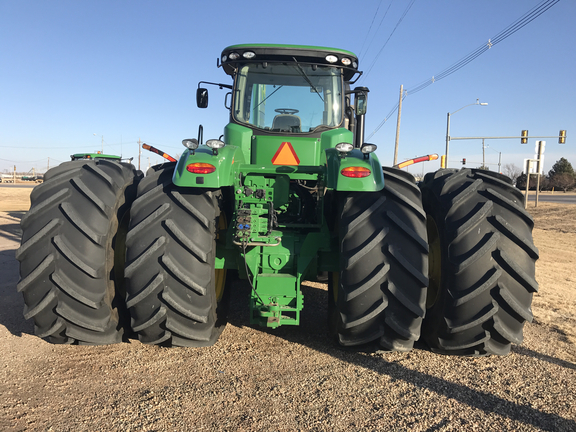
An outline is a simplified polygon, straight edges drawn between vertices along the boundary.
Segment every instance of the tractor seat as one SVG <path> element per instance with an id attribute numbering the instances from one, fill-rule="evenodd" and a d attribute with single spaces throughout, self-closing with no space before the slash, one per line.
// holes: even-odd
<path id="1" fill-rule="evenodd" d="M 283 132 L 301 132 L 301 120 L 298 116 L 290 114 L 279 114 L 274 117 L 271 129 L 272 131 Z"/>

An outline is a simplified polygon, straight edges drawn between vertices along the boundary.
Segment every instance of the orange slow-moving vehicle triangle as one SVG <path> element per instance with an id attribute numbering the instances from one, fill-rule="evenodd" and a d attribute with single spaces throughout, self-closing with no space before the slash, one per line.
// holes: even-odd
<path id="1" fill-rule="evenodd" d="M 300 161 L 295 151 L 290 142 L 283 142 L 271 160 L 273 165 L 299 165 Z"/>

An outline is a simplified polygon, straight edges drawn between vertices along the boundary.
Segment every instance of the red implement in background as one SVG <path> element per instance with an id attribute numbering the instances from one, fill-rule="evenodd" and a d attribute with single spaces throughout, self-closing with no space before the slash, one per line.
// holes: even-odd
<path id="1" fill-rule="evenodd" d="M 157 154 L 163 157 L 171 162 L 176 162 L 176 159 L 161 150 L 157 149 L 154 147 L 144 143 L 143 142 L 142 147 L 143 149 L 148 150 Z"/>
<path id="2" fill-rule="evenodd" d="M 413 164 L 421 162 L 428 161 L 437 160 L 439 155 L 435 154 L 431 154 L 433 155 L 428 155 L 407 160 L 396 165 L 394 167 L 400 169 Z"/>

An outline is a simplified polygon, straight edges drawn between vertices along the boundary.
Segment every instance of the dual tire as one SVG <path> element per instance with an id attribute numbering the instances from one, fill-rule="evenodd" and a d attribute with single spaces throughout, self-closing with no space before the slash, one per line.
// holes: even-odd
<path id="1" fill-rule="evenodd" d="M 476 356 L 491 354 L 504 355 L 510 351 L 511 343 L 520 344 L 523 338 L 523 323 L 532 321 L 531 300 L 538 287 L 535 277 L 535 263 L 539 253 L 532 240 L 533 220 L 524 208 L 524 198 L 508 177 L 483 170 L 455 170 L 443 169 L 426 176 L 422 185 L 424 207 L 428 217 L 428 232 L 430 248 L 430 285 L 428 290 L 426 319 L 423 324 L 423 338 L 433 351 L 445 354 Z"/>
<path id="2" fill-rule="evenodd" d="M 67 162 L 47 172 L 44 183 L 36 187 L 31 194 L 31 208 L 22 219 L 22 244 L 15 254 L 19 261 L 21 279 L 16 288 L 24 295 L 24 318 L 34 320 L 36 334 L 54 343 L 85 344 L 108 344 L 120 342 L 128 336 L 136 335 L 144 343 L 168 346 L 204 346 L 213 344 L 224 329 L 230 279 L 225 269 L 215 269 L 216 242 L 220 232 L 224 238 L 228 217 L 223 209 L 222 191 L 179 188 L 172 184 L 173 163 L 153 167 L 142 182 L 142 174 L 129 164 L 99 159 Z"/>
<path id="3" fill-rule="evenodd" d="M 523 325 L 533 319 L 531 308 L 532 296 L 539 289 L 535 277 L 535 263 L 539 253 L 532 240 L 533 219 L 524 208 L 524 198 L 508 177 L 483 170 L 441 170 L 428 174 L 418 188 L 410 175 L 394 168 L 384 168 L 385 187 L 380 193 L 355 193 L 341 196 L 338 221 L 340 245 L 340 273 L 334 273 L 329 281 L 330 327 L 340 345 L 351 346 L 376 341 L 386 350 L 408 351 L 420 337 L 434 352 L 452 355 L 481 356 L 490 354 L 505 355 L 510 352 L 511 343 L 520 344 L 523 339 Z"/>
<path id="4" fill-rule="evenodd" d="M 340 273 L 333 273 L 329 281 L 329 322 L 331 330 L 340 346 L 353 346 L 377 341 L 385 350 L 398 351 L 408 351 L 419 338 L 422 321 L 425 313 L 425 298 L 428 281 L 428 247 L 426 237 L 426 216 L 422 207 L 420 190 L 410 174 L 394 168 L 384 168 L 385 186 L 381 192 L 351 193 L 340 195 L 337 225 L 339 232 L 340 258 Z"/>
<path id="5" fill-rule="evenodd" d="M 136 185 L 143 175 L 128 164 L 99 159 L 73 161 L 62 164 L 46 173 L 42 184 L 35 187 L 31 194 L 31 208 L 21 219 L 22 237 L 21 247 L 16 251 L 16 257 L 20 262 L 20 280 L 16 289 L 23 293 L 25 305 L 24 313 L 25 319 L 33 319 L 36 334 L 54 343 L 85 344 L 107 344 L 121 342 L 126 324 L 122 321 L 124 305 L 123 291 L 124 245 L 129 216 L 129 208 L 136 195 Z"/>
<path id="6" fill-rule="evenodd" d="M 132 329 L 143 343 L 167 346 L 206 346 L 214 344 L 224 328 L 229 290 L 227 288 L 230 280 L 225 269 L 215 269 L 216 242 L 221 232 L 223 241 L 227 225 L 221 190 L 210 190 L 177 187 L 171 182 L 175 163 L 167 163 L 150 170 L 138 189 L 138 197 L 132 206 L 130 226 L 126 242 L 127 249 L 126 284 L 127 297 L 126 304 L 130 312 Z"/>

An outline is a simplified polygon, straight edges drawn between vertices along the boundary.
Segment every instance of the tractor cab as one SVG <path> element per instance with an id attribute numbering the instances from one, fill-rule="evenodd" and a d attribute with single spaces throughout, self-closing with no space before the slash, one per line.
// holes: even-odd
<path id="1" fill-rule="evenodd" d="M 351 52 L 339 49 L 305 46 L 259 44 L 255 45 L 235 45 L 224 49 L 218 63 L 234 80 L 233 85 L 219 84 L 220 88 L 229 88 L 231 100 L 226 102 L 230 110 L 230 123 L 225 129 L 224 137 L 237 143 L 242 142 L 238 133 L 244 131 L 243 137 L 250 136 L 251 140 L 256 136 L 308 138 L 310 143 L 316 141 L 327 131 L 342 129 L 353 132 L 357 123 L 363 123 L 368 89 L 361 87 L 350 91 L 350 84 L 360 76 L 357 57 Z M 198 107 L 205 108 L 208 101 L 208 91 L 200 85 L 213 83 L 200 82 L 197 94 Z M 355 101 L 359 109 L 350 106 L 350 94 L 355 94 Z M 354 137 L 338 135 L 341 140 L 353 142 Z M 355 147 L 361 147 L 361 136 L 357 136 Z M 331 141 L 321 148 L 332 147 L 335 142 Z M 319 162 L 315 158 L 308 163 L 314 165 Z M 252 158 L 252 163 L 261 163 Z"/>

